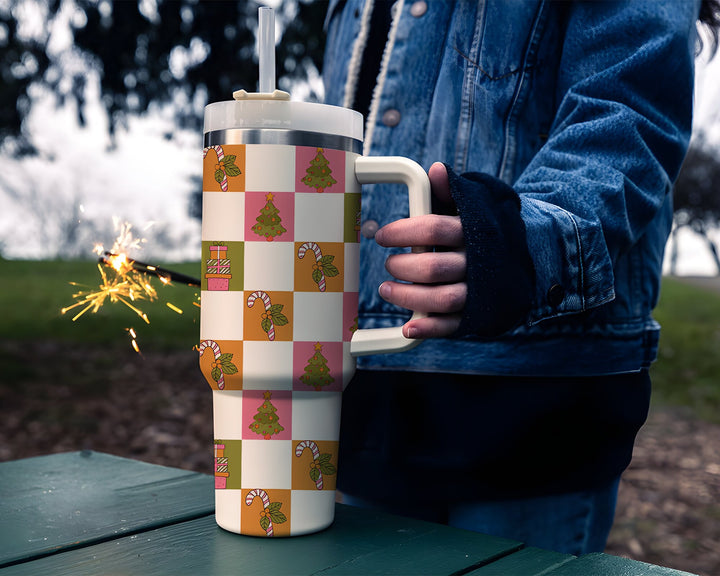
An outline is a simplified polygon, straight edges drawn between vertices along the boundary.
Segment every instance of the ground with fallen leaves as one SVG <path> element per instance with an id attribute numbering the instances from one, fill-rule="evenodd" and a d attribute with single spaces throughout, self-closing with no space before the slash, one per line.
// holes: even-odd
<path id="1" fill-rule="evenodd" d="M 116 351 L 52 342 L 31 342 L 0 341 L 0 359 L 5 367 L 0 378 L 0 461 L 58 452 L 90 449 L 160 464 L 212 473 L 212 411 L 210 390 L 197 369 L 197 357 L 194 351 L 137 355 L 128 348 Z M 607 552 L 707 576 L 720 575 L 720 426 L 697 420 L 681 409 L 654 408 L 637 441 L 633 461 L 621 484 L 616 520 Z"/>

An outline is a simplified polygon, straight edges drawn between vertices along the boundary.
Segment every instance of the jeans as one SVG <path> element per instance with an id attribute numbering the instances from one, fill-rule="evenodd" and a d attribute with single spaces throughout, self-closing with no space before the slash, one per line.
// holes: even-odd
<path id="1" fill-rule="evenodd" d="M 613 522 L 619 483 L 619 478 L 604 487 L 596 490 L 504 501 L 468 502 L 451 506 L 445 510 L 434 509 L 430 506 L 422 509 L 412 508 L 382 508 L 387 512 L 447 524 L 454 527 L 521 541 L 526 545 L 576 555 L 603 551 Z M 378 505 L 370 501 L 344 494 L 341 502 L 354 506 L 379 509 Z"/>

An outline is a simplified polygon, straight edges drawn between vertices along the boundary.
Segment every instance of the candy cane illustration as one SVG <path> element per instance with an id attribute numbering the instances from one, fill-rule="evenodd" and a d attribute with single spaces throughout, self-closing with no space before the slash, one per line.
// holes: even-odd
<path id="1" fill-rule="evenodd" d="M 322 473 L 320 469 L 317 465 L 320 455 L 319 450 L 317 445 L 314 441 L 306 440 L 301 442 L 297 445 L 295 453 L 296 457 L 300 457 L 304 453 L 305 448 L 309 448 L 312 453 L 315 466 L 318 471 L 318 477 L 316 481 L 316 486 L 318 490 L 323 490 L 323 478 Z"/>
<path id="2" fill-rule="evenodd" d="M 258 497 L 262 500 L 264 510 L 267 514 L 268 521 L 268 525 L 266 529 L 266 536 L 274 536 L 274 530 L 272 520 L 268 510 L 270 503 L 269 497 L 265 491 L 261 489 L 253 489 L 247 494 L 245 502 L 247 506 L 251 506 L 255 498 Z"/>
<path id="3" fill-rule="evenodd" d="M 275 329 L 272 317 L 269 313 L 271 308 L 271 301 L 269 295 L 263 291 L 255 291 L 248 296 L 247 303 L 247 307 L 252 307 L 257 299 L 261 299 L 264 304 L 267 318 L 269 321 L 269 329 L 267 330 L 268 338 L 272 342 L 275 338 Z"/>
<path id="4" fill-rule="evenodd" d="M 312 250 L 315 255 L 317 264 L 320 264 L 323 256 L 320 247 L 314 242 L 304 242 L 298 250 L 298 258 L 303 259 L 308 250 Z M 321 292 L 326 291 L 326 283 L 324 274 L 321 267 L 318 267 L 319 274 L 318 287 Z"/>
<path id="5" fill-rule="evenodd" d="M 214 355 L 215 360 L 218 361 L 221 355 L 221 351 L 219 345 L 215 341 L 211 340 L 205 340 L 199 344 L 198 351 L 201 357 L 206 348 L 210 348 Z M 224 374 L 220 365 L 220 376 L 217 383 L 219 389 L 224 389 Z"/>
<path id="6" fill-rule="evenodd" d="M 224 151 L 220 145 L 212 145 L 214 146 L 207 147 L 203 149 L 203 158 L 205 158 L 211 149 L 215 151 L 219 162 L 221 164 L 224 157 Z M 228 184 L 227 175 L 223 169 L 223 178 L 221 182 L 220 181 L 221 190 L 226 192 L 228 189 Z"/>

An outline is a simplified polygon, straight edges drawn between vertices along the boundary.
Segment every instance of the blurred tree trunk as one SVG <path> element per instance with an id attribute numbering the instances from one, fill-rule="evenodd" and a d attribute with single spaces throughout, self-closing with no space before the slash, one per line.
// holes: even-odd
<path id="1" fill-rule="evenodd" d="M 673 190 L 674 210 L 674 219 L 673 240 L 670 258 L 670 273 L 675 274 L 677 269 L 678 229 L 687 226 L 703 238 L 716 265 L 716 274 L 720 275 L 720 259 L 717 245 L 708 233 L 713 229 L 717 229 L 720 224 L 720 151 L 709 146 L 702 135 L 693 140 Z"/>

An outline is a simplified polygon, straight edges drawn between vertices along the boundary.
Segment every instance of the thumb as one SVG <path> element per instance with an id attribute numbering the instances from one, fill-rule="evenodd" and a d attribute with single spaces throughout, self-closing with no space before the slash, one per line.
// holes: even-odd
<path id="1" fill-rule="evenodd" d="M 433 195 L 433 213 L 447 215 L 457 215 L 457 209 L 451 194 L 450 189 L 449 179 L 446 166 L 440 162 L 436 162 L 429 168 L 428 175 Z"/>

